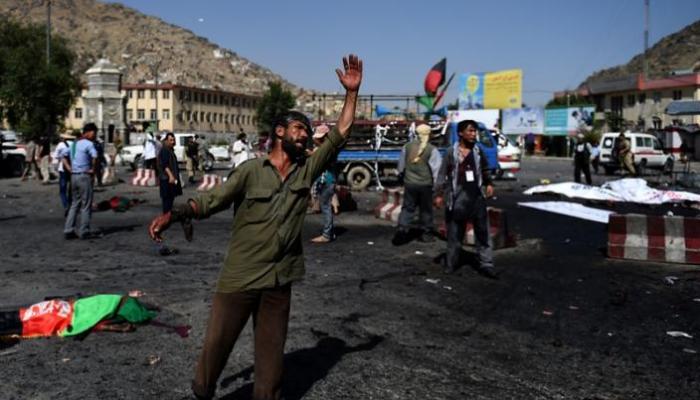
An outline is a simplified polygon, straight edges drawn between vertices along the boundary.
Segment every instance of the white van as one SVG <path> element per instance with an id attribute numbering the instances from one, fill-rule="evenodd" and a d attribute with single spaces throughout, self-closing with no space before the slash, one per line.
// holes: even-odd
<path id="1" fill-rule="evenodd" d="M 637 170 L 641 174 L 646 168 L 661 169 L 673 168 L 673 156 L 665 153 L 661 144 L 657 138 L 651 134 L 631 132 L 627 131 L 624 135 L 630 142 L 633 161 Z M 600 164 L 608 175 L 613 174 L 620 167 L 617 157 L 612 157 L 616 152 L 619 133 L 603 133 L 601 140 Z"/>

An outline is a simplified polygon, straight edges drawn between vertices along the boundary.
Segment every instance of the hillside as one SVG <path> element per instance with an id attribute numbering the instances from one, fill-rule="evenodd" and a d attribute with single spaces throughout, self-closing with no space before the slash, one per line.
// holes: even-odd
<path id="1" fill-rule="evenodd" d="M 696 68 L 700 68 L 700 19 L 677 32 L 663 38 L 649 49 L 648 53 L 649 61 L 649 74 L 651 78 L 669 75 L 672 71 Z M 592 81 L 614 79 L 643 72 L 643 54 L 639 53 L 626 64 L 598 71 L 589 76 L 581 85 L 582 86 Z"/>
<path id="2" fill-rule="evenodd" d="M 148 64 L 160 60 L 159 81 L 209 88 L 218 87 L 225 90 L 250 94 L 259 94 L 266 90 L 268 81 L 280 81 L 295 92 L 299 89 L 275 73 L 238 55 L 234 51 L 222 48 L 190 31 L 163 21 L 158 18 L 145 15 L 131 8 L 119 4 L 98 2 L 94 0 L 52 0 L 52 31 L 66 37 L 78 57 L 76 71 L 86 71 L 99 57 L 105 57 L 124 68 L 124 81 L 134 83 L 154 79 Z M 0 5 L 0 14 L 21 21 L 30 21 L 43 24 L 46 19 L 45 1 L 31 0 L 1 0 Z"/>

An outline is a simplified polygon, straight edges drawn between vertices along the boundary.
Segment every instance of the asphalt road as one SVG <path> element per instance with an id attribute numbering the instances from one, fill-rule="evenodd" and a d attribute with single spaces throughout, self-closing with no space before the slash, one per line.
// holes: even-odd
<path id="1" fill-rule="evenodd" d="M 608 260 L 605 256 L 606 226 L 516 206 L 518 201 L 551 198 L 523 196 L 521 191 L 543 178 L 559 181 L 568 180 L 572 167 L 568 161 L 526 159 L 520 181 L 497 182 L 497 197 L 491 204 L 507 210 L 511 230 L 519 237 L 519 247 L 496 251 L 496 265 L 502 272 L 500 281 L 487 280 L 466 266 L 456 275 L 443 275 L 437 260 L 445 249 L 444 241 L 428 244 L 413 242 L 398 248 L 390 244 L 394 227 L 370 214 L 379 197 L 374 191 L 353 194 L 361 209 L 338 216 L 339 240 L 327 245 L 305 245 L 307 279 L 295 285 L 285 363 L 284 393 L 287 399 L 698 399 L 700 394 L 700 270 L 698 266 Z M 81 340 L 46 339 L 0 344 L 0 397 L 4 399 L 179 399 L 187 395 L 196 357 L 201 347 L 211 295 L 230 232 L 231 212 L 224 212 L 195 225 L 195 242 L 187 243 L 177 229 L 168 232 L 167 243 L 180 253 L 162 257 L 146 235 L 147 222 L 160 210 L 157 190 L 120 184 L 96 193 L 96 201 L 119 195 L 148 201 L 124 213 L 102 212 L 93 214 L 93 227 L 105 234 L 100 240 L 64 241 L 62 234 L 63 217 L 56 186 L 6 179 L 0 181 L 0 309 L 11 309 L 43 300 L 46 296 L 144 291 L 143 301 L 161 307 L 157 320 L 174 325 L 192 325 L 189 338 L 182 338 L 164 328 L 146 324 L 131 333 L 94 333 Z M 237 343 L 221 379 L 218 395 L 226 399 L 247 398 L 252 386 L 252 330 L 249 325 Z M 621 205 L 616 210 L 665 213 L 670 209 L 693 216 L 697 210 L 680 207 L 648 207 Z M 304 233 L 305 242 L 320 232 L 320 215 L 308 215 Z M 666 331 L 684 331 L 693 339 L 670 337 Z M 664 282 L 666 275 L 679 277 L 672 286 Z"/>

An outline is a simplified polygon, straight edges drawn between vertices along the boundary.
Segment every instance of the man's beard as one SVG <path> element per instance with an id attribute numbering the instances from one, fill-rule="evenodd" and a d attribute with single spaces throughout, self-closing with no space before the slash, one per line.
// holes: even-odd
<path id="1" fill-rule="evenodd" d="M 289 158 L 297 159 L 303 157 L 305 154 L 305 141 L 295 141 L 285 135 L 282 139 L 282 147 L 285 152 L 291 157 Z M 300 148 L 297 144 L 301 144 Z"/>

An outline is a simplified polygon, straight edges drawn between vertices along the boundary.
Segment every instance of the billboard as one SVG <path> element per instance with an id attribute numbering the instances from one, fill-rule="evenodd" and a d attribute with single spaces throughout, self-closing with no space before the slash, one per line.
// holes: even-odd
<path id="1" fill-rule="evenodd" d="M 591 129 L 593 122 L 593 117 L 595 110 L 595 106 L 585 106 L 583 107 L 569 107 L 545 109 L 545 128 L 544 133 L 548 135 L 573 135 L 581 128 Z"/>
<path id="2" fill-rule="evenodd" d="M 459 109 L 493 109 L 516 108 L 522 105 L 522 70 L 517 69 L 493 72 L 481 73 L 468 73 L 460 75 L 459 82 Z"/>
<path id="3" fill-rule="evenodd" d="M 504 134 L 528 134 L 526 133 L 540 134 L 544 133 L 544 108 L 515 108 L 513 109 L 504 109 L 502 112 L 502 130 Z"/>

